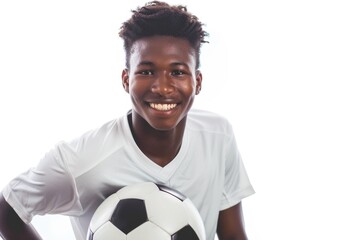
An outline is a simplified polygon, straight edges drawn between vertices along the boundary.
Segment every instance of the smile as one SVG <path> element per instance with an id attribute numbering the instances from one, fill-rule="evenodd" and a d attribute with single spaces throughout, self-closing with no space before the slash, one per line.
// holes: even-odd
<path id="1" fill-rule="evenodd" d="M 149 104 L 151 108 L 161 111 L 167 111 L 172 109 L 176 107 L 178 105 L 176 104 L 165 104 L 155 103 L 151 103 Z"/>

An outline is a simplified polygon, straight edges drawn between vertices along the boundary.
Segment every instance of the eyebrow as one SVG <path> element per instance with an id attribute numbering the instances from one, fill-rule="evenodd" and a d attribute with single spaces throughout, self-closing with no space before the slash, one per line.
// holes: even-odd
<path id="1" fill-rule="evenodd" d="M 153 62 L 147 61 L 142 61 L 137 65 L 139 66 L 143 65 L 148 66 L 152 66 L 155 64 Z"/>
<path id="2" fill-rule="evenodd" d="M 142 61 L 137 65 L 140 66 L 155 66 L 155 64 L 153 62 L 149 61 Z M 174 62 L 169 65 L 174 66 L 180 66 L 189 67 L 188 64 L 187 64 L 183 62 Z"/>
<path id="3" fill-rule="evenodd" d="M 183 62 L 173 62 L 175 63 L 171 63 L 170 65 L 175 66 L 181 66 L 188 67 L 188 64 L 187 64 Z"/>

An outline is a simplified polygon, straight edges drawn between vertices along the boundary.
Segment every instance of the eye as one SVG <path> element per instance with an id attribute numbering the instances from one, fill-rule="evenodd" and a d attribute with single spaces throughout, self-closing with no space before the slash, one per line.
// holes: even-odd
<path id="1" fill-rule="evenodd" d="M 171 75 L 176 76 L 180 76 L 185 74 L 186 73 L 180 70 L 175 70 L 171 72 Z"/>
<path id="2" fill-rule="evenodd" d="M 137 74 L 144 75 L 153 75 L 153 71 L 149 70 L 141 70 L 137 72 Z"/>

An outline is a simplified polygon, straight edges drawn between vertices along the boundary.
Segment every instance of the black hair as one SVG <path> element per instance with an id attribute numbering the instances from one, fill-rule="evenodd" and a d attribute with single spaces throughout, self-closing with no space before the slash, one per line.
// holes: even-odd
<path id="1" fill-rule="evenodd" d="M 203 30 L 203 25 L 196 16 L 187 11 L 187 7 L 180 5 L 174 5 L 172 6 L 164 2 L 156 1 L 147 2 L 143 7 L 138 7 L 136 10 L 132 10 L 132 16 L 128 21 L 124 22 L 120 29 L 119 35 L 124 41 L 124 47 L 126 54 L 126 67 L 129 67 L 129 58 L 131 53 L 131 49 L 134 42 L 139 39 L 156 35 L 177 37 L 187 39 L 194 50 L 196 55 L 196 68 L 199 68 L 200 62 L 200 48 L 202 43 L 206 43 L 205 38 L 209 34 Z"/>

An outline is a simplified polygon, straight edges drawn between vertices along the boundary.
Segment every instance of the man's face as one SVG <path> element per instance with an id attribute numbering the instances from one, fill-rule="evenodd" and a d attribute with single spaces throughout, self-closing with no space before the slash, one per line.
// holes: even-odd
<path id="1" fill-rule="evenodd" d="M 159 130 L 169 130 L 174 128 L 186 116 L 192 105 L 196 94 L 198 94 L 201 86 L 202 76 L 200 72 L 195 69 L 196 63 L 195 52 L 187 40 L 168 36 L 153 36 L 140 39 L 133 44 L 131 54 L 129 61 L 130 69 L 124 70 L 122 76 L 124 89 L 129 93 L 133 104 L 133 110 L 153 128 Z"/>

